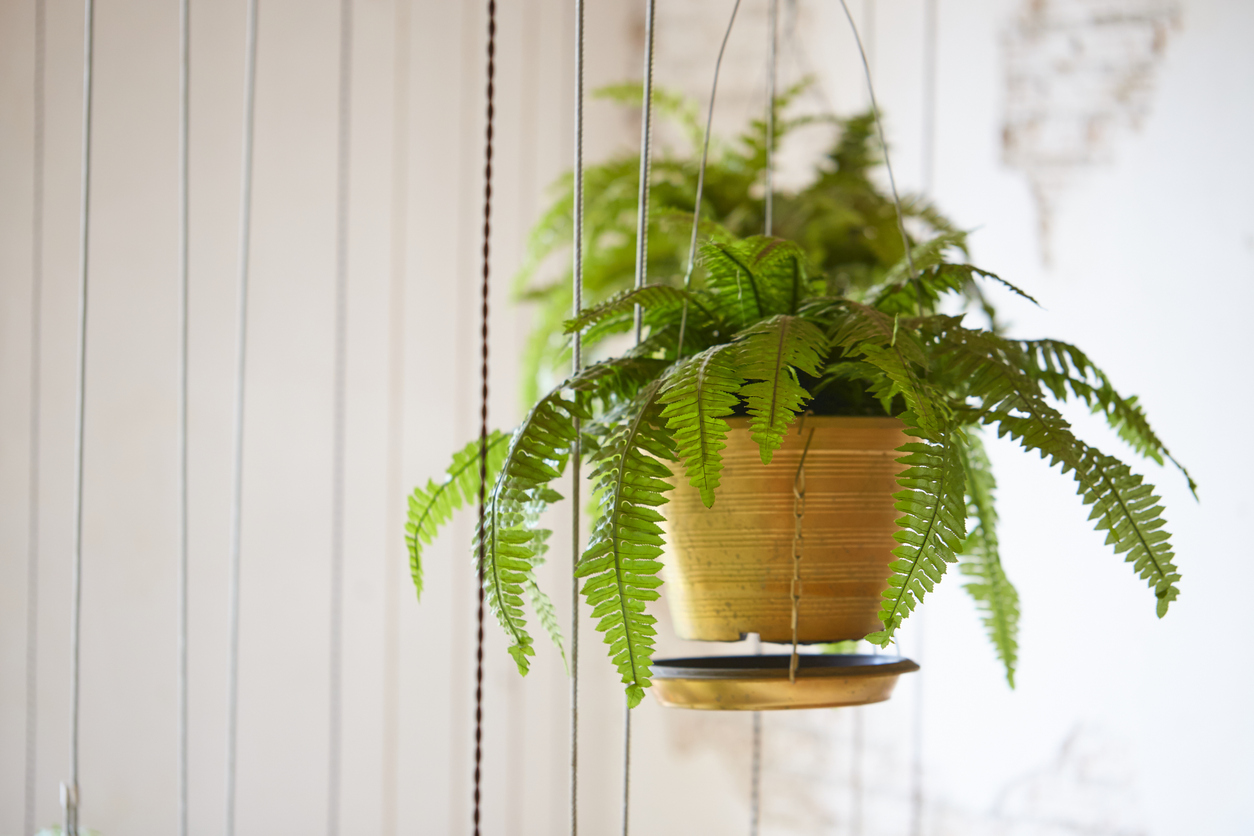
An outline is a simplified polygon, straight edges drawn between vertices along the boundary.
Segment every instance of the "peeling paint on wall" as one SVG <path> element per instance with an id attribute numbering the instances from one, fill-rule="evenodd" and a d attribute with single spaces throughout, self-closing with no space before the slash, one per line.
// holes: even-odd
<path id="1" fill-rule="evenodd" d="M 1004 37 L 1006 99 L 1002 136 L 1003 157 L 1007 165 L 1022 171 L 1028 178 L 1038 210 L 1040 243 L 1044 262 L 1049 263 L 1051 222 L 1061 196 L 1084 171 L 1111 162 L 1119 137 L 1140 128 L 1151 109 L 1157 68 L 1164 58 L 1170 36 L 1181 27 L 1181 10 L 1177 0 L 1024 0 Z"/>

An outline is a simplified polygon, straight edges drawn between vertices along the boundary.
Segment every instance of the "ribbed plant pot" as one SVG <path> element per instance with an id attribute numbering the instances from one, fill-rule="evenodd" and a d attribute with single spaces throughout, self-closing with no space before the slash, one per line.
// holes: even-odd
<path id="1" fill-rule="evenodd" d="M 771 642 L 791 642 L 794 517 L 794 481 L 808 435 L 813 432 L 805 458 L 805 487 L 798 635 L 800 642 L 824 642 L 857 639 L 882 628 L 877 614 L 895 546 L 896 518 L 892 495 L 900 489 L 894 479 L 902 469 L 895 449 L 909 440 L 900 421 L 894 418 L 809 416 L 793 424 L 782 448 L 775 451 L 771 464 L 762 465 L 758 446 L 749 436 L 747 418 L 733 418 L 723 455 L 724 468 L 713 508 L 707 508 L 682 474 L 666 507 L 668 542 L 664 585 L 677 636 L 687 640 L 735 641 L 752 632 Z"/>

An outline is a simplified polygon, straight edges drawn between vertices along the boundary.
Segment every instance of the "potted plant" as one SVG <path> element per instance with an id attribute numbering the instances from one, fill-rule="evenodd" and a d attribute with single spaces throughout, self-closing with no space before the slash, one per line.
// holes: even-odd
<path id="1" fill-rule="evenodd" d="M 1137 453 L 1161 463 L 1170 457 L 1134 398 L 1123 397 L 1078 347 L 1052 340 L 1017 340 L 943 312 L 947 298 L 978 298 L 978 282 L 994 282 L 1031 299 L 1008 282 L 964 262 L 961 233 L 946 232 L 916 244 L 890 269 L 840 270 L 786 237 L 740 236 L 711 221 L 691 283 L 652 284 L 615 293 L 563 325 L 566 333 L 582 332 L 589 343 L 629 328 L 637 305 L 643 309 L 644 338 L 639 344 L 599 361 L 537 396 L 519 427 L 487 438 L 487 502 L 473 552 L 483 556 L 484 593 L 522 674 L 535 650 L 522 604 L 528 596 L 543 628 L 562 646 L 554 609 L 535 579 L 549 533 L 537 525 L 540 510 L 561 498 L 554 487 L 577 443 L 583 451 L 594 495 L 592 534 L 574 570 L 634 707 L 649 687 L 655 622 L 645 605 L 659 597 L 665 559 L 671 608 L 681 635 L 729 640 L 749 631 L 783 641 L 781 617 L 788 613 L 793 641 L 866 640 L 886 647 L 901 623 L 959 560 L 1012 684 L 1016 658 L 1017 595 L 1004 574 L 997 547 L 992 475 L 979 438 L 988 427 L 1071 473 L 1097 527 L 1154 592 L 1160 617 L 1178 594 L 1178 574 L 1154 489 L 1120 461 L 1078 439 L 1053 403 L 1077 399 L 1103 415 Z M 421 550 L 455 509 L 479 495 L 479 441 L 457 452 L 445 477 L 413 491 L 407 530 L 415 582 L 421 592 Z M 806 539 L 805 611 L 797 618 L 795 546 L 780 550 L 789 536 Z M 794 527 L 797 471 L 804 460 L 810 489 L 803 523 Z"/>

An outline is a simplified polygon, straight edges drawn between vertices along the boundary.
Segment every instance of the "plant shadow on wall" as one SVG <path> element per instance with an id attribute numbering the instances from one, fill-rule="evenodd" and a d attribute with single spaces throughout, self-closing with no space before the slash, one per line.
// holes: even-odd
<path id="1" fill-rule="evenodd" d="M 696 156 L 665 155 L 656 162 L 648 273 L 659 281 L 631 288 L 636 161 L 618 158 L 587 169 L 586 285 L 590 304 L 576 319 L 565 320 L 571 297 L 561 276 L 542 279 L 543 265 L 570 240 L 570 180 L 565 180 L 537 229 L 520 281 L 541 307 L 528 368 L 539 379 L 564 362 L 569 336 L 578 332 L 597 361 L 565 380 L 537 390 L 524 421 L 510 433 L 494 432 L 486 442 L 487 501 L 472 551 L 481 556 L 485 596 L 524 675 L 535 651 L 523 599 L 560 650 L 562 639 L 553 606 L 535 579 L 551 533 L 537 524 L 543 508 L 563 498 L 553 487 L 578 446 L 593 484 L 592 533 L 574 570 L 633 707 L 650 684 L 656 622 L 645 606 L 659 597 L 664 556 L 674 572 L 677 542 L 667 549 L 667 532 L 695 524 L 663 510 L 669 491 L 699 500 L 672 505 L 687 515 L 714 514 L 728 452 L 752 445 L 765 477 L 802 415 L 825 416 L 843 434 L 870 420 L 896 429 L 890 482 L 879 500 L 896 515 L 864 617 L 815 626 L 804 642 L 864 639 L 883 647 L 954 562 L 960 564 L 1012 686 L 1017 658 L 1018 597 L 1003 568 L 996 535 L 995 484 L 980 437 L 987 430 L 1012 439 L 1072 476 L 1091 519 L 1151 590 L 1161 617 L 1178 594 L 1178 574 L 1155 489 L 1121 461 L 1078 439 L 1055 405 L 1078 400 L 1102 415 L 1136 453 L 1158 463 L 1173 461 L 1134 397 L 1124 397 L 1078 347 L 1054 340 L 1005 337 L 981 288 L 992 284 L 1032 299 L 1000 277 L 966 263 L 965 236 L 920 200 L 905 200 L 909 237 L 870 175 L 883 154 L 872 138 L 870 115 L 839 121 L 839 139 L 807 188 L 776 197 L 776 237 L 748 234 L 762 226 L 766 126 L 756 122 L 733 143 L 718 146 L 706 173 L 699 256 L 689 268 L 684 224 L 694 211 Z M 422 551 L 456 509 L 476 500 L 480 486 L 480 442 L 457 451 L 445 476 L 416 489 L 410 498 L 407 531 L 415 586 L 422 592 Z M 700 135 L 689 103 L 663 94 L 658 103 L 698 145 Z M 806 591 L 807 601 L 847 608 L 852 598 L 838 586 Z M 636 309 L 642 310 L 643 338 L 636 346 L 608 354 L 614 339 L 633 331 Z M 807 122 L 780 117 L 776 139 Z M 639 102 L 639 88 L 618 87 L 608 95 Z M 964 309 L 979 307 L 989 326 L 968 324 Z"/>

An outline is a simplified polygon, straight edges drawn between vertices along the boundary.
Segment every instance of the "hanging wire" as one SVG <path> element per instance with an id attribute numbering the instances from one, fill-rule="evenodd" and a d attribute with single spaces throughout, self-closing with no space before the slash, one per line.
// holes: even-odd
<path id="1" fill-rule="evenodd" d="M 584 75 L 584 0 L 575 0 L 575 63 L 573 224 L 572 317 L 577 319 L 582 313 L 584 192 L 583 171 Z M 571 593 L 570 685 L 569 828 L 571 836 L 576 836 L 578 829 L 578 756 L 579 614 L 579 583 L 572 570 Z M 575 417 L 575 436 L 571 457 L 572 479 L 572 564 L 577 564 L 582 546 L 580 523 L 581 457 L 581 420 Z M 582 333 L 576 330 L 572 337 L 572 357 L 573 375 L 582 370 Z"/>
<path id="2" fill-rule="evenodd" d="M 775 107 L 777 76 L 778 12 L 778 0 L 770 0 L 768 10 L 768 88 L 766 118 L 764 235 L 771 236 L 773 229 L 773 156 L 775 136 Z M 750 836 L 758 836 L 760 830 L 761 812 L 760 808 L 761 786 L 762 720 L 761 711 L 754 711 L 752 718 L 751 755 Z M 755 643 L 756 654 L 762 654 L 760 635 Z"/>
<path id="3" fill-rule="evenodd" d="M 397 729 L 399 722 L 399 697 L 400 635 L 398 594 L 395 589 L 394 567 L 404 565 L 403 540 L 394 533 L 401 531 L 405 512 L 401 466 L 404 456 L 405 323 L 409 170 L 409 93 L 411 17 L 410 0 L 396 0 L 393 32 L 394 38 L 393 133 L 391 184 L 390 275 L 388 299 L 388 462 L 385 477 L 385 494 L 389 499 L 386 529 L 388 547 L 384 557 L 384 620 L 385 638 L 382 719 L 383 734 L 381 774 L 381 836 L 393 836 L 397 833 L 399 748 Z"/>
<path id="4" fill-rule="evenodd" d="M 909 273 L 918 295 L 920 312 L 923 310 L 923 296 L 914 262 L 909 239 L 904 226 L 904 217 L 891 163 L 883 125 L 874 90 L 868 58 L 846 0 L 840 0 L 841 5 L 850 26 L 860 55 L 874 118 L 884 156 L 884 160 L 895 208 L 897 224 L 904 250 Z"/>
<path id="5" fill-rule="evenodd" d="M 252 188 L 258 0 L 248 0 L 246 18 L 243 131 L 237 301 L 235 393 L 228 591 L 228 671 L 226 749 L 225 836 L 234 835 L 237 778 L 239 647 L 241 548 L 245 382 Z"/>
<path id="6" fill-rule="evenodd" d="M 647 252 L 649 196 L 654 38 L 655 0 L 646 0 L 644 73 L 641 141 L 639 171 L 639 185 L 637 231 L 637 246 L 635 268 L 635 288 L 643 287 L 647 270 Z M 631 713 L 629 704 L 625 701 L 622 804 L 622 832 L 624 836 L 629 833 L 631 736 Z M 643 308 L 637 303 L 634 307 L 634 329 L 636 346 L 641 343 L 643 326 Z"/>
<path id="7" fill-rule="evenodd" d="M 71 583 L 70 678 L 69 779 L 61 788 L 64 821 L 63 832 L 68 836 L 78 836 L 79 775 L 80 642 L 81 629 L 84 452 L 87 319 L 88 313 L 88 254 L 90 226 L 90 208 L 94 23 L 94 0 L 84 0 L 84 44 L 80 226 L 77 385 L 75 422 L 72 578 Z"/>
<path id="8" fill-rule="evenodd" d="M 694 204 L 693 223 L 684 282 L 684 289 L 690 288 L 695 262 L 695 258 L 705 174 L 707 165 L 714 109 L 722 61 L 729 38 L 736 19 L 741 0 L 735 0 L 726 30 L 724 34 L 716 61 L 704 134 L 701 161 L 699 166 L 697 188 Z M 677 358 L 682 355 L 688 308 L 688 302 L 685 298 L 683 305 L 676 354 Z"/>
<path id="9" fill-rule="evenodd" d="M 343 589 L 345 534 L 345 488 L 347 381 L 349 205 L 350 199 L 352 52 L 352 0 L 340 0 L 340 21 L 337 160 L 336 238 L 332 469 L 330 583 L 329 686 L 327 836 L 338 836 L 340 823 L 342 760 L 342 719 Z"/>
<path id="10" fill-rule="evenodd" d="M 485 521 L 486 502 L 489 375 L 489 307 L 490 249 L 494 123 L 496 18 L 496 1 L 488 0 L 488 15 L 485 149 L 481 307 L 481 390 L 478 518 L 481 531 Z M 481 811 L 484 647 L 484 626 L 485 606 L 484 583 L 485 544 L 480 537 L 478 553 L 477 629 L 476 662 L 473 827 L 474 836 L 480 835 Z"/>
<path id="11" fill-rule="evenodd" d="M 777 76 L 777 48 L 778 0 L 769 0 L 768 31 L 768 86 L 766 126 L 765 167 L 765 213 L 764 235 L 771 236 L 773 227 L 773 177 L 774 173 L 773 158 L 775 139 L 775 107 Z"/>
<path id="12" fill-rule="evenodd" d="M 23 835 L 35 832 L 38 705 L 38 675 L 39 567 L 40 545 L 39 535 L 41 474 L 41 440 L 42 315 L 45 112 L 46 0 L 36 0 L 34 9 L 33 150 L 31 270 L 31 297 L 28 528 L 26 615 L 24 791 Z"/>
<path id="13" fill-rule="evenodd" d="M 652 98 L 655 0 L 646 0 L 644 79 L 643 89 L 637 229 L 637 245 L 635 265 L 635 288 L 643 287 L 647 274 L 648 238 L 649 183 L 651 151 Z M 643 309 L 637 304 L 634 308 L 634 330 L 636 345 L 641 342 L 643 325 Z"/>
<path id="14" fill-rule="evenodd" d="M 179 0 L 179 141 L 178 173 L 179 177 L 178 262 L 179 393 L 177 441 L 178 454 L 178 513 L 177 624 L 178 704 L 177 710 L 178 835 L 188 836 L 189 757 L 188 753 L 188 458 L 189 314 L 189 196 L 190 20 L 189 0 Z"/>

